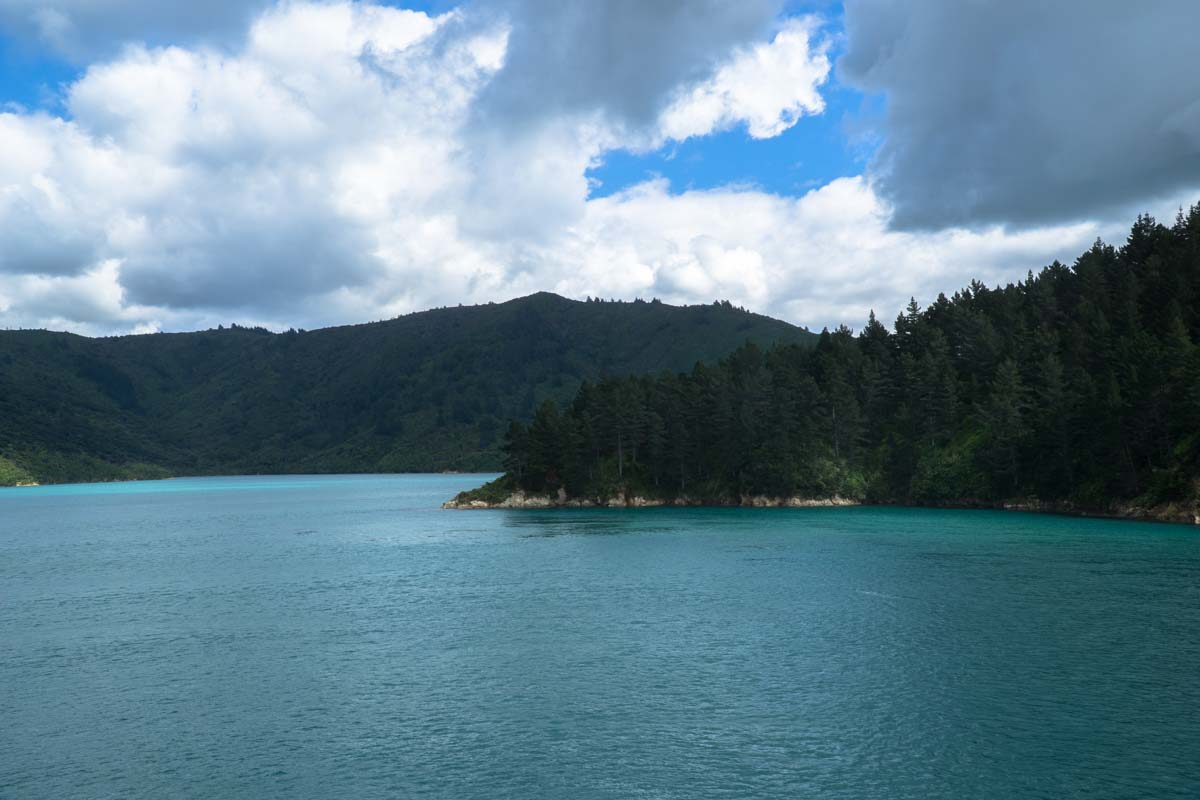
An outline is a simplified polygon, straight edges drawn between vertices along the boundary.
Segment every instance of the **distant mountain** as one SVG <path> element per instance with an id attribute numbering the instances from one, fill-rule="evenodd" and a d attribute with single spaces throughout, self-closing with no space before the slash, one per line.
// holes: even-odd
<path id="1" fill-rule="evenodd" d="M 810 344 L 817 338 L 805 329 L 723 304 L 677 307 L 656 302 L 581 302 L 541 293 L 503 303 L 431 310 L 377 323 L 279 334 L 241 327 L 196 332 L 96 338 L 44 331 L 0 331 L 0 480 L 77 481 L 178 474 L 475 470 L 499 469 L 499 443 L 509 418 L 528 419 L 545 399 L 568 401 L 584 380 L 653 372 L 690 370 L 696 362 L 715 362 L 747 341 L 762 344 Z"/>

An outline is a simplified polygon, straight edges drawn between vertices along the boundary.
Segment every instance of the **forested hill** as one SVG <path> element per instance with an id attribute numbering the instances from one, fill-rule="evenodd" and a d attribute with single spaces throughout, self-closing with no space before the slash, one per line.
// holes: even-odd
<path id="1" fill-rule="evenodd" d="M 432 310 L 377 323 L 282 334 L 239 327 L 191 333 L 159 334 L 94 339 L 44 331 L 0 331 L 0 483 L 102 479 L 173 474 L 474 470 L 499 468 L 499 442 L 509 418 L 528 418 L 544 399 L 569 400 L 583 379 L 692 368 L 697 361 L 715 362 L 744 342 L 805 344 L 816 339 L 806 330 L 721 303 L 680 308 L 656 302 L 580 302 L 542 293 L 504 303 Z"/>
<path id="2" fill-rule="evenodd" d="M 976 283 L 921 310 L 915 301 L 898 316 L 891 332 L 873 317 L 857 335 L 846 328 L 822 333 L 816 348 L 742 348 L 723 362 L 682 375 L 611 380 L 584 386 L 569 405 L 541 407 L 530 427 L 515 424 L 508 433 L 507 477 L 472 499 L 490 503 L 513 488 L 608 500 L 618 495 L 730 502 L 753 496 L 826 498 L 834 495 L 867 500 L 931 504 L 989 503 L 1011 499 L 1054 501 L 1100 511 L 1121 504 L 1156 506 L 1179 504 L 1169 518 L 1200 516 L 1200 205 L 1167 226 L 1141 216 L 1120 249 L 1098 242 L 1070 267 L 1055 263 L 1024 281 L 998 289 Z"/>

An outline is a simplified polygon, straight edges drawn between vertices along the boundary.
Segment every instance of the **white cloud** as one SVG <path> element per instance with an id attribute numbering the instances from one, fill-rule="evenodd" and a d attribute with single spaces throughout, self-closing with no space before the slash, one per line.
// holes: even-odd
<path id="1" fill-rule="evenodd" d="M 808 21 L 786 23 L 769 43 L 733 47 L 723 57 L 658 71 L 680 85 L 642 127 L 630 121 L 661 91 L 649 92 L 631 108 L 611 112 L 572 94 L 522 125 L 498 125 L 478 108 L 504 94 L 487 94 L 509 62 L 513 19 L 456 11 L 436 17 L 363 3 L 287 1 L 257 18 L 239 48 L 131 46 L 115 59 L 93 64 L 66 94 L 69 117 L 0 113 L 0 325 L 66 328 L 90 333 L 199 327 L 234 321 L 280 328 L 365 321 L 432 306 L 498 300 L 547 288 L 570 296 L 657 297 L 681 303 L 727 299 L 804 324 L 860 323 L 872 306 L 886 319 L 912 295 L 926 299 L 977 277 L 988 281 L 1015 278 L 1055 257 L 1070 258 L 1106 229 L 1094 223 L 1009 234 L 1000 229 L 922 234 L 888 231 L 889 210 L 863 178 L 841 179 L 796 199 L 732 188 L 672 195 L 662 182 L 645 183 L 604 199 L 589 199 L 585 171 L 609 148 L 645 146 L 646 139 L 685 138 L 745 122 L 752 136 L 770 136 L 823 107 L 819 91 L 830 67 Z M 679 21 L 673 12 L 647 41 L 657 48 Z M 621 69 L 636 72 L 633 54 Z"/>
<path id="2" fill-rule="evenodd" d="M 100 335 L 108 333 L 115 329 L 145 332 L 158 329 L 160 324 L 155 317 L 155 310 L 127 304 L 119 278 L 117 261 L 108 260 L 81 274 L 68 276 L 26 275 L 0 275 L 0 319 L 5 327 L 49 327 L 55 329 L 67 328 L 78 333 Z"/>
<path id="3" fill-rule="evenodd" d="M 295 4 L 284 5 L 255 22 L 244 50 L 233 56 L 206 49 L 132 47 L 115 61 L 92 66 L 67 93 L 72 120 L 0 115 L 0 177 L 0 221 L 10 245 L 0 269 L 38 274 L 79 274 L 103 259 L 116 259 L 127 301 L 176 310 L 230 308 L 283 318 L 305 299 L 416 268 L 404 250 L 429 251 L 425 238 L 444 234 L 428 225 L 458 193 L 465 180 L 455 162 L 457 133 L 473 95 L 496 67 L 496 50 L 504 31 L 437 37 L 438 29 L 457 20 L 362 4 Z"/>
<path id="4" fill-rule="evenodd" d="M 825 104 L 818 90 L 829 74 L 828 43 L 811 44 L 817 21 L 811 18 L 789 20 L 769 43 L 760 43 L 739 52 L 709 80 L 683 92 L 661 117 L 662 132 L 668 138 L 678 140 L 703 135 L 744 122 L 752 138 L 770 138 L 778 135 L 796 123 L 802 116 L 822 113 Z"/>
<path id="5" fill-rule="evenodd" d="M 729 189 L 670 195 L 664 182 L 649 182 L 614 196 L 589 202 L 585 221 L 538 257 L 572 264 L 554 287 L 568 295 L 655 296 L 674 302 L 703 302 L 721 298 L 801 323 L 861 326 L 872 307 L 887 321 L 913 296 L 930 301 L 941 291 L 953 291 L 976 278 L 991 283 L 1016 279 L 1057 257 L 1070 261 L 1101 233 L 1114 233 L 1092 222 L 1010 234 L 998 228 L 975 231 L 952 229 L 933 234 L 915 234 L 888 230 L 890 211 L 862 177 L 840 179 L 796 199 L 749 190 Z"/>
<path id="6" fill-rule="evenodd" d="M 103 194 L 105 187 L 95 182 L 106 177 L 107 149 L 83 135 L 71 124 L 42 115 L 25 116 L 0 113 L 0 242 L 0 273 L 21 273 L 64 275 L 79 273 L 97 260 L 105 223 L 93 191 Z"/>

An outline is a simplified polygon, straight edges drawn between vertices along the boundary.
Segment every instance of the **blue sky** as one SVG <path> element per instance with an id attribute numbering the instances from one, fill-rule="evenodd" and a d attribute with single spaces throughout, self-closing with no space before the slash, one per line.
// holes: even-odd
<path id="1" fill-rule="evenodd" d="M 30 41 L 22 42 L 10 35 L 0 37 L 0 102 L 7 104 L 14 103 L 32 109 L 56 109 L 59 104 L 58 97 L 62 86 L 76 79 L 80 72 L 80 68 L 67 62 L 55 54 L 40 48 Z"/>
<path id="2" fill-rule="evenodd" d="M 133 0 L 0 0 L 0 326 L 66 329 L 91 334 L 200 328 L 235 322 L 285 329 L 378 319 L 434 306 L 495 301 L 538 291 L 698 304 L 722 299 L 807 326 L 860 325 L 872 309 L 889 320 L 913 297 L 924 303 L 977 279 L 992 284 L 1016 280 L 1056 259 L 1069 262 L 1099 236 L 1118 243 L 1139 210 L 1165 217 L 1200 198 L 1200 75 L 1191 62 L 1200 3 L 1165 0 L 1149 12 L 1119 0 L 949 4 L 935 0 L 847 0 L 843 3 L 738 0 L 576 3 L 559 0 L 477 0 L 396 5 L 372 0 L 209 0 L 204 5 Z"/>
<path id="3" fill-rule="evenodd" d="M 648 153 L 618 149 L 605 154 L 602 164 L 587 173 L 594 181 L 591 192 L 593 197 L 605 197 L 651 178 L 666 178 L 673 193 L 731 185 L 750 186 L 781 195 L 801 195 L 832 180 L 862 174 L 873 152 L 872 139 L 862 129 L 862 119 L 879 115 L 884 98 L 872 97 L 838 82 L 836 74 L 831 74 L 822 93 L 826 108 L 822 114 L 804 118 L 778 136 L 767 138 L 750 137 L 745 125 L 680 142 L 672 142 Z M 821 31 L 830 40 L 829 55 L 834 62 L 841 55 L 844 38 L 841 3 L 795 3 L 788 4 L 785 14 L 795 16 L 815 14 L 825 21 Z"/>
<path id="4" fill-rule="evenodd" d="M 862 174 L 873 150 L 868 136 L 860 132 L 860 120 L 866 115 L 878 113 L 879 100 L 831 81 L 823 93 L 826 105 L 822 115 L 806 117 L 776 137 L 758 139 L 751 137 L 744 125 L 705 136 L 667 144 L 647 154 L 620 149 L 605 154 L 601 165 L 587 172 L 596 182 L 591 191 L 594 197 L 605 197 L 651 178 L 666 178 L 673 192 L 710 189 L 727 185 L 750 186 L 781 195 L 800 195 L 838 178 Z"/>
<path id="5" fill-rule="evenodd" d="M 587 172 L 594 181 L 591 195 L 602 198 L 649 179 L 660 178 L 668 180 L 672 192 L 703 190 L 728 185 L 751 186 L 782 195 L 799 195 L 838 178 L 862 174 L 873 152 L 872 139 L 862 129 L 861 120 L 880 113 L 883 97 L 871 97 L 839 82 L 834 71 L 823 88 L 824 113 L 806 117 L 776 137 L 752 138 L 744 125 L 682 142 L 673 142 L 650 152 L 619 150 L 607 153 L 601 165 Z M 843 10 L 840 3 L 790 3 L 785 13 L 796 16 L 816 14 L 825 22 L 821 29 L 830 42 L 829 54 L 834 63 L 841 54 L 845 36 L 841 26 Z"/>

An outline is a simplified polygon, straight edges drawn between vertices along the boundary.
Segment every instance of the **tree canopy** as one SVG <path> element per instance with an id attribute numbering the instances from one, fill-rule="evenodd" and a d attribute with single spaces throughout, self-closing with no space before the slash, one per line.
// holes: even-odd
<path id="1" fill-rule="evenodd" d="M 1167 226 L 1141 215 L 1121 248 L 1098 241 L 1070 267 L 1057 262 L 1017 283 L 991 289 L 979 282 L 921 308 L 914 299 L 888 329 L 872 315 L 858 334 L 845 327 L 821 332 L 815 347 L 745 345 L 716 365 L 698 365 L 690 372 L 618 377 L 583 384 L 570 403 L 544 402 L 529 425 L 512 423 L 506 441 L 508 482 L 530 491 L 604 497 L 623 491 L 661 497 L 732 498 L 749 495 L 826 497 L 836 494 L 871 500 L 929 503 L 1032 497 L 1102 507 L 1116 500 L 1139 498 L 1150 503 L 1197 498 L 1200 464 L 1200 204 Z"/>

